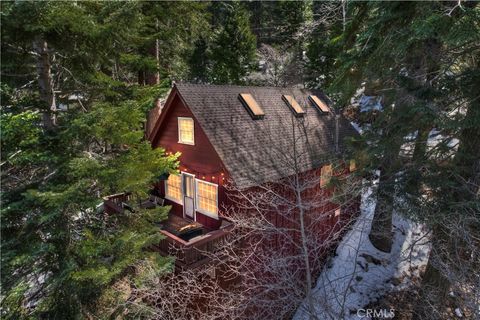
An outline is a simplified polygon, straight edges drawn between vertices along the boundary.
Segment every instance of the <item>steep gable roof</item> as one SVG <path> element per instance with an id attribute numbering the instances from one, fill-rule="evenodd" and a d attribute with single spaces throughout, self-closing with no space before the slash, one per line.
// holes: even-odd
<path id="1" fill-rule="evenodd" d="M 175 88 L 206 134 L 238 187 L 245 188 L 280 179 L 295 173 L 295 166 L 302 172 L 316 168 L 326 162 L 335 152 L 335 114 L 323 114 L 316 109 L 309 100 L 309 95 L 316 95 L 329 105 L 329 101 L 322 92 L 293 88 L 211 85 L 189 84 L 176 84 Z M 250 93 L 266 114 L 259 120 L 253 120 L 238 97 L 243 93 Z M 339 149 L 344 150 L 344 137 L 357 135 L 357 133 L 343 116 L 339 120 Z M 289 95 L 295 99 L 306 113 L 302 116 L 297 118 L 281 96 Z"/>

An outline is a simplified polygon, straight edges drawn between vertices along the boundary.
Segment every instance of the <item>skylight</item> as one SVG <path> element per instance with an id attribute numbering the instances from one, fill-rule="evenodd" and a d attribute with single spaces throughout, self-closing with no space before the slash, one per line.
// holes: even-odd
<path id="1" fill-rule="evenodd" d="M 295 116 L 300 117 L 304 115 L 305 113 L 304 109 L 303 109 L 293 97 L 289 95 L 283 95 L 282 97 L 283 99 L 286 103 L 292 110 L 294 112 Z"/>
<path id="2" fill-rule="evenodd" d="M 263 118 L 265 114 L 263 110 L 260 106 L 255 100 L 251 94 L 246 93 L 242 93 L 238 96 L 243 104 L 253 119 L 259 119 Z"/>
<path id="3" fill-rule="evenodd" d="M 309 98 L 312 103 L 321 111 L 324 113 L 328 113 L 330 112 L 330 108 L 321 100 L 316 96 L 314 95 L 310 95 Z"/>

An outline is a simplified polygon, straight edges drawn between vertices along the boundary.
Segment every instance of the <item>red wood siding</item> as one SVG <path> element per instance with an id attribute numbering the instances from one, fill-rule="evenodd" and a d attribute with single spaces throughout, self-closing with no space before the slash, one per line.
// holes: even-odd
<path id="1" fill-rule="evenodd" d="M 160 125 L 156 135 L 153 140 L 154 147 L 162 147 L 168 152 L 181 152 L 180 161 L 180 171 L 186 172 L 194 175 L 198 179 L 214 183 L 218 185 L 218 202 L 219 214 L 222 215 L 224 208 L 228 208 L 231 204 L 228 193 L 224 186 L 229 179 L 229 175 L 214 148 L 192 113 L 185 104 L 175 89 L 173 89 L 164 114 L 160 117 Z M 178 117 L 186 117 L 194 119 L 194 145 L 189 145 L 178 143 Z M 203 224 L 208 228 L 215 229 L 219 227 L 220 221 L 207 216 L 197 211 L 196 216 L 197 221 Z M 318 227 L 319 232 L 328 234 L 334 226 L 338 225 L 339 217 L 334 217 L 323 221 Z M 316 215 L 334 211 L 338 206 L 326 200 L 323 206 L 314 210 L 311 214 Z M 288 221 L 281 216 L 272 212 L 271 218 L 273 223 L 277 226 L 282 227 L 288 227 L 292 220 Z M 310 193 L 317 196 L 321 193 L 325 199 L 330 199 L 334 191 L 318 187 Z M 166 204 L 172 205 L 172 211 L 179 216 L 183 216 L 183 206 L 174 202 L 166 200 Z M 320 175 L 321 167 L 304 173 L 305 176 L 310 175 Z M 351 216 L 349 210 L 342 210 L 341 220 L 345 217 Z M 164 196 L 164 184 L 161 183 L 157 186 L 161 195 Z M 333 175 L 341 175 L 348 174 L 348 169 L 341 172 L 337 172 Z"/>
<path id="2" fill-rule="evenodd" d="M 194 174 L 197 179 L 218 184 L 218 201 L 219 215 L 227 214 L 224 209 L 232 208 L 236 201 L 246 201 L 237 198 L 235 193 L 224 186 L 231 179 L 221 160 L 200 125 L 174 88 L 167 101 L 165 112 L 161 114 L 156 133 L 152 141 L 154 147 L 162 147 L 168 152 L 181 152 L 180 161 L 180 171 Z M 308 250 L 314 274 L 318 274 L 325 261 L 324 259 L 336 246 L 336 242 L 341 238 L 341 233 L 346 231 L 345 227 L 359 211 L 359 199 L 352 199 L 350 203 L 342 205 L 342 213 L 336 218 L 334 214 L 339 205 L 332 202 L 333 188 L 321 188 L 319 183 L 302 194 L 302 198 L 306 200 L 317 197 L 323 200 L 321 204 L 309 210 L 305 216 L 305 225 L 310 238 L 314 241 L 308 244 Z M 302 249 L 297 245 L 301 242 L 299 226 L 299 213 L 297 209 L 290 210 L 288 216 L 280 214 L 284 207 L 272 209 L 266 205 L 263 209 L 269 213 L 266 219 L 278 228 L 284 228 L 283 232 L 260 232 L 250 234 L 246 239 L 242 239 L 241 245 L 254 250 L 264 250 L 279 256 L 292 257 L 287 266 L 293 275 L 300 278 L 305 277 L 304 263 L 300 254 Z M 266 283 L 274 282 L 279 280 L 273 270 L 269 270 L 269 265 L 265 265 L 255 260 L 256 256 L 252 255 L 252 261 L 244 261 L 248 270 L 258 276 L 259 281 Z M 195 145 L 178 144 L 178 117 L 188 117 L 194 119 L 194 135 Z M 196 212 L 196 220 L 212 230 L 219 227 L 220 221 Z M 296 199 L 291 189 L 286 188 L 280 184 L 275 184 L 275 192 L 285 198 Z M 183 206 L 174 202 L 166 200 L 166 204 L 172 206 L 172 212 L 183 217 Z M 312 176 L 319 177 L 321 173 L 321 168 L 300 174 L 307 179 Z M 161 195 L 165 196 L 164 182 L 159 182 L 156 187 Z M 258 215 L 258 211 L 245 209 L 240 213 L 244 215 Z M 254 187 L 244 191 L 246 194 L 262 192 L 259 187 Z M 333 172 L 337 176 L 341 176 L 349 173 L 347 169 L 340 172 Z M 235 211 L 240 211 L 242 207 L 238 206 Z"/>
<path id="3" fill-rule="evenodd" d="M 218 186 L 218 203 L 219 211 L 224 207 L 226 199 L 225 190 L 223 186 L 228 179 L 228 174 L 221 160 L 194 116 L 181 99 L 177 93 L 171 92 L 175 95 L 164 117 L 162 124 L 154 140 L 154 147 L 163 147 L 168 152 L 181 152 L 179 170 L 185 172 L 192 174 L 198 179 L 217 184 Z M 194 145 L 190 145 L 178 143 L 178 117 L 186 117 L 194 119 Z M 196 211 L 196 220 L 208 228 L 215 229 L 219 227 L 220 221 Z M 166 199 L 166 204 L 172 205 L 172 212 L 183 217 L 183 206 Z M 161 195 L 165 195 L 164 185 L 160 182 L 157 186 Z"/>
<path id="4" fill-rule="evenodd" d="M 332 188 L 321 188 L 319 183 L 301 194 L 305 206 L 308 201 L 314 202 L 316 198 L 321 198 L 321 205 L 312 208 L 304 213 L 305 231 L 308 238 L 308 247 L 309 261 L 312 274 L 315 278 L 320 272 L 328 256 L 332 255 L 339 242 L 347 230 L 348 226 L 359 212 L 360 199 L 358 197 L 350 199 L 348 203 L 342 203 L 340 216 L 335 217 L 335 210 L 340 208 L 339 204 L 332 202 L 332 195 L 336 191 Z M 258 252 L 264 251 L 270 263 L 276 257 L 289 257 L 288 263 L 281 269 L 280 276 L 284 276 L 287 271 L 294 275 L 300 283 L 304 283 L 304 278 L 306 274 L 305 264 L 302 257 L 300 221 L 300 214 L 297 208 L 290 204 L 285 206 L 286 211 L 279 207 L 270 209 L 267 203 L 262 209 L 265 219 L 277 228 L 285 228 L 280 232 L 251 232 L 245 239 L 243 243 L 244 248 L 252 248 Z M 276 274 L 277 270 L 271 270 L 271 263 L 264 264 L 258 262 L 257 257 L 262 255 L 251 254 L 252 259 L 243 262 L 249 272 L 256 273 L 261 289 L 263 284 L 267 285 L 273 282 L 279 282 L 284 280 Z M 281 198 L 291 200 L 291 203 L 295 203 L 296 197 L 292 189 L 284 184 L 268 185 Z M 309 182 L 313 175 L 320 181 L 321 168 L 300 174 L 300 181 L 305 178 Z M 244 191 L 247 198 L 252 194 L 264 192 L 257 186 Z M 250 210 L 246 209 L 240 214 L 256 216 L 258 212 L 253 208 Z M 340 178 L 349 172 L 345 170 L 341 172 L 333 172 Z M 280 294 L 284 294 L 284 290 L 280 290 Z M 230 196 L 235 197 L 232 192 Z M 246 208 L 250 208 L 247 203 Z"/>

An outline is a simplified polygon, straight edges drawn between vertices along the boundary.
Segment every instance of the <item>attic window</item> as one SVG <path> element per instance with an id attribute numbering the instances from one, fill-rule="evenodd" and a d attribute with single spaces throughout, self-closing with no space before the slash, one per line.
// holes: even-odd
<path id="1" fill-rule="evenodd" d="M 242 93 L 238 96 L 244 106 L 247 110 L 253 119 L 259 119 L 263 118 L 265 114 L 263 110 L 255 100 L 251 94 L 246 93 Z"/>
<path id="2" fill-rule="evenodd" d="M 304 109 L 303 109 L 293 97 L 289 95 L 283 95 L 282 97 L 286 104 L 291 108 L 294 113 L 296 117 L 302 117 L 305 113 Z"/>
<path id="3" fill-rule="evenodd" d="M 194 122 L 192 118 L 180 117 L 178 117 L 178 142 L 184 144 L 194 145 Z"/>
<path id="4" fill-rule="evenodd" d="M 310 95 L 309 98 L 312 103 L 322 112 L 325 113 L 329 113 L 330 111 L 329 107 L 321 100 L 316 96 L 314 95 Z"/>

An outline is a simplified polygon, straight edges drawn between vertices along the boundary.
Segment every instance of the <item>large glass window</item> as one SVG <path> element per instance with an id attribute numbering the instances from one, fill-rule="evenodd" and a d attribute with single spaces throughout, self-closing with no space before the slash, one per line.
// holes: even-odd
<path id="1" fill-rule="evenodd" d="M 199 180 L 197 180 L 197 189 L 196 196 L 197 200 L 196 202 L 197 206 L 197 210 L 203 213 L 216 218 L 218 217 L 218 186 L 214 184 Z"/>
<path id="2" fill-rule="evenodd" d="M 179 143 L 188 144 L 194 145 L 194 122 L 192 118 L 187 118 L 179 117 L 178 120 L 178 127 Z"/>
<path id="3" fill-rule="evenodd" d="M 182 194 L 181 183 L 181 179 L 180 175 L 178 175 L 170 174 L 169 178 L 168 179 L 165 183 L 165 189 L 166 198 L 173 201 L 180 203 L 182 203 Z"/>

